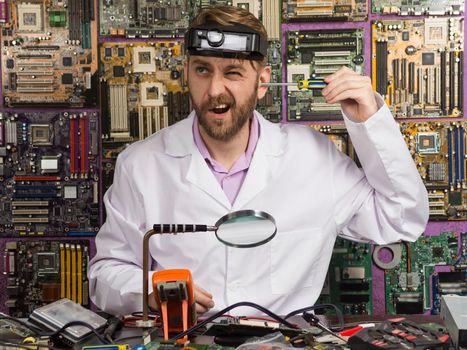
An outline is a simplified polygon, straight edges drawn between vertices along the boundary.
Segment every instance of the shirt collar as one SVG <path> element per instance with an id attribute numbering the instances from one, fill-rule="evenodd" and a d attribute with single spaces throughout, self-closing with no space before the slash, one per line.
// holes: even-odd
<path id="1" fill-rule="evenodd" d="M 260 133 L 260 129 L 258 119 L 254 113 L 251 119 L 249 138 L 248 145 L 246 150 L 244 154 L 239 157 L 239 159 L 244 157 L 246 166 L 247 168 L 250 164 L 259 139 Z M 219 165 L 211 156 L 200 134 L 198 116 L 197 118 L 196 113 L 193 120 L 193 135 L 195 143 L 203 158 L 207 161 L 214 167 L 218 167 Z M 231 171 L 236 166 L 234 165 Z"/>

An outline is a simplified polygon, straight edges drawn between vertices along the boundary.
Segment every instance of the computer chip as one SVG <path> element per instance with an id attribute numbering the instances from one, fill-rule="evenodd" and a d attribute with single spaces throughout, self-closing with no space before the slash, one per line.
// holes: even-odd
<path id="1" fill-rule="evenodd" d="M 30 126 L 31 138 L 31 143 L 36 146 L 51 145 L 52 145 L 52 139 L 53 135 L 49 125 L 39 124 L 33 124 Z"/>
<path id="2" fill-rule="evenodd" d="M 417 152 L 421 154 L 435 154 L 440 152 L 440 137 L 439 133 L 430 132 L 418 133 L 416 136 L 416 142 Z"/>

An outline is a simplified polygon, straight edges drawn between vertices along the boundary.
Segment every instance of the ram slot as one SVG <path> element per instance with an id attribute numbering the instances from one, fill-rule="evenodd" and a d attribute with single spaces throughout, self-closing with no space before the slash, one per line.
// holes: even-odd
<path id="1" fill-rule="evenodd" d="M 10 144 L 17 145 L 17 122 L 6 120 L 5 129 L 5 139 L 7 144 Z"/>
<path id="2" fill-rule="evenodd" d="M 443 114 L 445 115 L 447 114 L 446 97 L 447 92 L 446 85 L 446 79 L 449 79 L 446 75 L 446 52 L 442 50 L 441 55 L 441 78 L 442 78 L 440 82 L 441 94 L 440 104 L 440 108 Z"/>
<path id="3" fill-rule="evenodd" d="M 72 244 L 70 250 L 71 248 L 71 289 L 72 287 L 71 296 L 73 301 L 77 303 L 77 266 L 76 261 L 77 263 L 76 252 L 76 248 L 74 244 Z"/>
<path id="4" fill-rule="evenodd" d="M 453 160 L 452 141 L 452 128 L 450 127 L 447 132 L 448 146 L 448 169 L 449 185 L 452 190 L 454 189 L 453 182 Z"/>
<path id="5" fill-rule="evenodd" d="M 109 92 L 110 90 L 110 101 L 111 133 L 111 137 L 118 138 L 129 138 L 128 116 L 127 93 L 127 86 L 122 84 L 116 85 L 110 85 Z"/>
<path id="6" fill-rule="evenodd" d="M 442 79 L 441 76 L 440 68 L 439 67 L 435 67 L 435 80 L 434 84 L 435 92 L 435 104 L 439 105 L 441 97 L 441 90 L 440 86 L 441 80 Z"/>
<path id="7" fill-rule="evenodd" d="M 13 177 L 14 181 L 59 181 L 61 178 L 58 176 L 44 176 L 38 175 L 40 176 L 28 175 L 17 175 Z"/>
<path id="8" fill-rule="evenodd" d="M 70 40 L 76 41 L 77 40 L 81 40 L 81 18 L 80 14 L 81 8 L 81 0 L 70 0 L 68 4 L 69 14 L 68 19 L 69 17 L 69 36 Z"/>
<path id="9" fill-rule="evenodd" d="M 138 115 L 139 133 L 139 140 L 143 140 L 145 137 L 145 127 L 144 112 L 143 107 L 138 107 Z"/>
<path id="10" fill-rule="evenodd" d="M 387 96 L 387 61 L 388 57 L 387 46 L 387 41 L 379 41 L 376 45 L 376 55 L 377 77 L 376 81 L 377 87 L 377 92 L 383 96 Z"/>
<path id="11" fill-rule="evenodd" d="M 458 158 L 460 166 L 461 183 L 463 186 L 465 179 L 465 168 L 464 163 L 465 165 L 464 148 L 464 129 L 462 125 L 460 125 L 459 128 L 459 138 L 460 148 Z"/>
<path id="12" fill-rule="evenodd" d="M 426 93 L 426 101 L 428 104 L 432 104 L 434 103 L 433 98 L 434 97 L 433 88 L 434 81 L 433 80 L 433 70 L 430 66 L 428 69 L 427 67 L 426 74 L 427 77 L 426 82 L 426 88 L 427 86 Z"/>
<path id="13" fill-rule="evenodd" d="M 456 187 L 460 189 L 461 183 L 461 158 L 460 160 L 461 154 L 460 149 L 461 139 L 459 139 L 459 128 L 456 129 L 454 133 L 454 143 L 456 147 L 455 155 L 456 167 Z"/>
<path id="14" fill-rule="evenodd" d="M 87 116 L 81 116 L 80 119 L 80 144 L 81 160 L 80 158 L 81 164 L 81 171 L 82 177 L 83 177 L 87 178 L 88 168 L 88 159 L 89 153 L 88 155 L 89 141 L 89 136 L 88 132 L 89 132 L 88 126 L 89 122 Z"/>
<path id="15" fill-rule="evenodd" d="M 463 88 L 463 67 L 464 61 L 463 56 L 463 52 L 462 50 L 459 54 L 458 70 L 457 81 L 458 92 L 457 97 L 458 95 L 458 100 L 457 105 L 462 112 L 463 112 L 464 107 L 463 106 L 463 93 L 464 95 Z"/>
<path id="16" fill-rule="evenodd" d="M 262 0 L 262 12 L 263 10 L 262 19 L 263 25 L 264 25 L 268 35 L 269 40 L 280 40 L 280 13 L 279 15 L 280 2 L 277 0 Z"/>
<path id="17" fill-rule="evenodd" d="M 165 128 L 169 126 L 169 121 L 168 108 L 167 106 L 163 106 L 162 109 L 163 114 L 162 118 L 163 122 L 162 127 Z"/>
<path id="18" fill-rule="evenodd" d="M 77 253 L 76 251 L 77 257 L 77 265 L 76 263 L 77 271 L 77 303 L 82 305 L 83 303 L 83 288 L 82 261 L 82 250 L 81 245 L 77 245 Z"/>
<path id="19" fill-rule="evenodd" d="M 75 129 L 75 119 L 73 115 L 71 115 L 69 120 L 70 126 L 70 174 L 72 178 L 76 172 L 76 165 L 75 158 L 76 150 Z"/>
<path id="20" fill-rule="evenodd" d="M 449 105 L 448 114 L 452 116 L 455 105 L 455 84 L 456 78 L 455 73 L 456 75 L 455 66 L 456 68 L 455 59 L 455 53 L 453 50 L 449 55 Z"/>
<path id="21" fill-rule="evenodd" d="M 69 243 L 65 244 L 66 256 L 66 265 L 65 263 L 66 270 L 65 274 L 66 284 L 66 298 L 72 300 L 71 289 L 71 251 Z"/>

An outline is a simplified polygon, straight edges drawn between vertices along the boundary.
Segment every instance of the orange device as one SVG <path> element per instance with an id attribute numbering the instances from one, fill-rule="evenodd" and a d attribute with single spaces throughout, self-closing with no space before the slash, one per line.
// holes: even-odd
<path id="1" fill-rule="evenodd" d="M 164 337 L 165 341 L 169 339 L 169 333 L 178 333 L 185 331 L 196 323 L 196 316 L 194 290 L 193 286 L 192 277 L 190 271 L 186 269 L 173 269 L 171 270 L 164 270 L 156 272 L 152 275 L 153 288 L 155 300 L 160 309 L 163 323 Z M 186 342 L 188 338 L 186 335 L 182 340 Z"/>

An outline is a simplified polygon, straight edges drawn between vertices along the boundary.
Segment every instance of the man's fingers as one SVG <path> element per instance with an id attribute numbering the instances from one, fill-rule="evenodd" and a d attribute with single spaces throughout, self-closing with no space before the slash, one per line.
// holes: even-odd
<path id="1" fill-rule="evenodd" d="M 206 312 L 213 307 L 214 307 L 214 302 L 212 298 L 212 294 L 207 291 L 204 289 L 196 285 L 194 285 L 195 298 L 196 302 L 196 307 L 197 313 L 201 314 Z"/>

